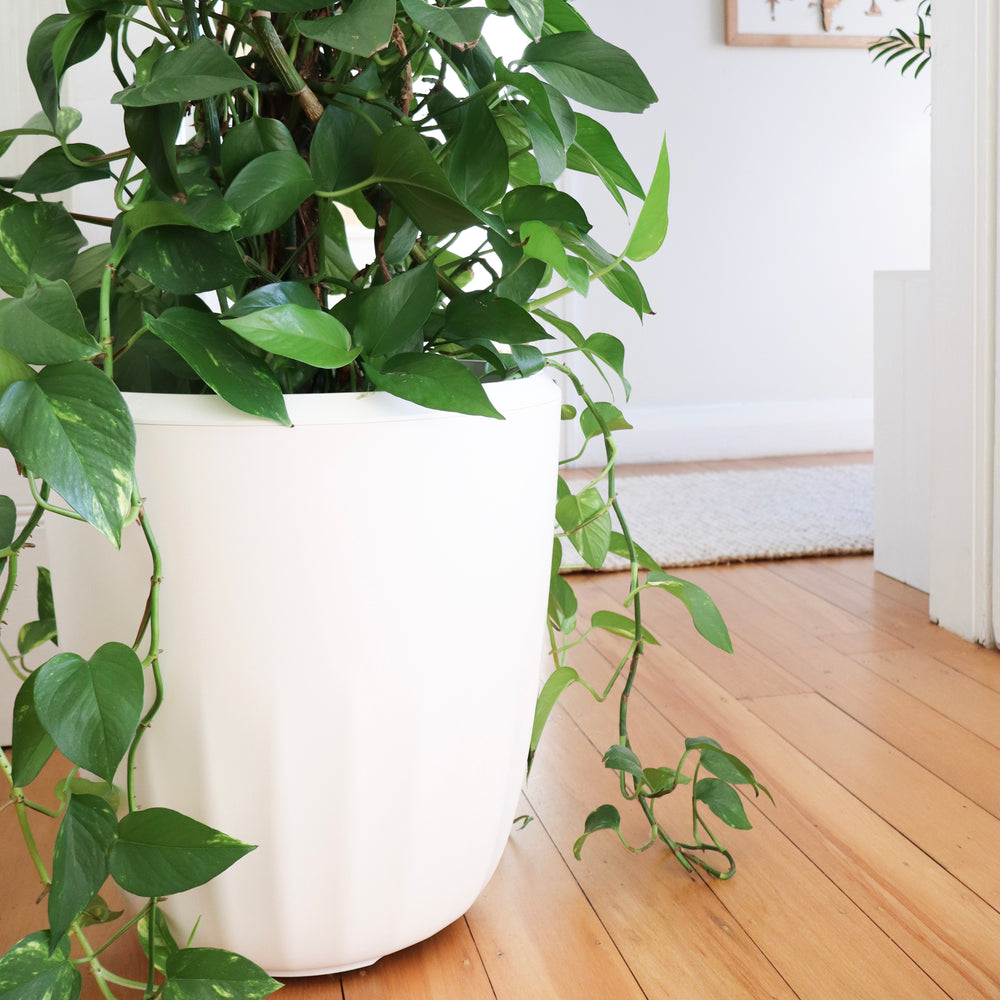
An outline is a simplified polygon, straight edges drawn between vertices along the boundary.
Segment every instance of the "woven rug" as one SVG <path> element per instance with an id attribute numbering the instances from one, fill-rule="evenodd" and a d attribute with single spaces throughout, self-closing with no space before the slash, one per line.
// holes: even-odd
<path id="1" fill-rule="evenodd" d="M 870 553 L 873 549 L 873 469 L 869 463 L 779 469 L 708 472 L 647 476 L 618 475 L 616 482 L 619 498 L 634 539 L 662 566 L 675 567 L 803 556 Z M 564 544 L 564 569 L 584 568 L 579 556 L 568 543 Z M 610 554 L 603 568 L 607 571 L 627 567 L 627 561 Z"/>

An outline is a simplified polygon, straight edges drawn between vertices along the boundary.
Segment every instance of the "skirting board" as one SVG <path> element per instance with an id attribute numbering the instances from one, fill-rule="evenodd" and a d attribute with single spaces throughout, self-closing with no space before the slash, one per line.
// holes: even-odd
<path id="1" fill-rule="evenodd" d="M 867 398 L 690 406 L 653 405 L 624 407 L 624 412 L 634 429 L 618 434 L 618 459 L 622 464 L 766 457 L 802 454 L 825 454 L 873 450 L 873 400 Z M 584 455 L 575 465 L 603 465 L 603 450 L 593 440 Z M 574 440 L 568 428 L 563 453 L 568 456 L 579 450 L 579 433 Z"/>

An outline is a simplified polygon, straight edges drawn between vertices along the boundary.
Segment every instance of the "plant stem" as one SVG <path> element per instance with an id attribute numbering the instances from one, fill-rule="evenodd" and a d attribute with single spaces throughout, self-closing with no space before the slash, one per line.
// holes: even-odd
<path id="1" fill-rule="evenodd" d="M 144 512 L 140 512 L 138 520 L 142 528 L 152 561 L 151 583 L 147 609 L 150 641 L 150 646 L 145 663 L 151 668 L 154 684 L 154 696 L 153 703 L 140 722 L 128 751 L 126 774 L 128 809 L 133 813 L 137 808 L 134 779 L 136 754 L 142 738 L 162 704 L 164 692 L 158 658 L 160 633 L 159 612 L 159 592 L 162 579 L 162 560 L 157 542 Z M 137 486 L 134 491 L 139 496 Z"/>
<path id="2" fill-rule="evenodd" d="M 295 68 L 289 55 L 284 48 L 271 20 L 265 13 L 258 11 L 252 17 L 252 23 L 258 47 L 290 96 L 298 98 L 299 103 L 306 115 L 313 124 L 317 123 L 323 112 L 323 106 Z"/>

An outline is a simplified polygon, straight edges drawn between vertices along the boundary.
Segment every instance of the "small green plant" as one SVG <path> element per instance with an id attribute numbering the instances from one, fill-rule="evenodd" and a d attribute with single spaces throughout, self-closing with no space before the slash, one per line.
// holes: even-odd
<path id="1" fill-rule="evenodd" d="M 931 15 L 931 0 L 921 0 L 917 8 L 917 26 L 915 31 L 907 32 L 900 28 L 895 29 L 868 47 L 874 62 L 883 61 L 883 65 L 888 65 L 895 60 L 901 58 L 906 59 L 899 69 L 904 76 L 911 68 L 916 79 L 931 61 L 931 36 L 927 26 Z"/>
<path id="2" fill-rule="evenodd" d="M 710 739 L 689 740 L 677 767 L 649 767 L 629 744 L 628 702 L 650 634 L 642 623 L 641 602 L 651 591 L 682 599 L 705 638 L 732 651 L 723 620 L 704 591 L 662 572 L 634 541 L 615 494 L 616 432 L 629 426 L 615 403 L 592 398 L 570 361 L 580 359 L 627 396 L 623 343 L 605 332 L 586 334 L 553 311 L 558 299 L 600 283 L 640 317 L 651 310 L 632 263 L 653 255 L 666 235 L 669 168 L 665 145 L 646 191 L 604 125 L 573 106 L 639 114 L 657 98 L 630 54 L 597 36 L 568 0 L 487 0 L 487 6 L 420 0 L 345 0 L 315 9 L 307 0 L 271 0 L 262 8 L 245 0 L 67 0 L 67 11 L 42 20 L 25 53 L 41 111 L 24 125 L 0 132 L 0 155 L 24 134 L 48 137 L 52 147 L 0 190 L 0 435 L 35 498 L 31 517 L 19 529 L 12 500 L 0 497 L 1 617 L 17 582 L 18 561 L 42 515 L 84 520 L 117 545 L 127 525 L 139 524 L 153 561 L 150 588 L 134 644 L 107 643 L 88 657 L 62 650 L 35 667 L 28 661 L 57 636 L 48 578 L 39 577 L 39 614 L 4 655 L 23 681 L 15 704 L 13 753 L 0 758 L 27 850 L 47 898 L 49 927 L 15 943 L 0 960 L 0 996 L 74 1000 L 88 965 L 105 998 L 124 990 L 182 1000 L 217 993 L 256 999 L 280 985 L 245 957 L 176 942 L 158 906 L 162 897 L 204 884 L 253 848 L 162 805 L 139 807 L 135 787 L 135 753 L 165 695 L 159 667 L 161 556 L 134 472 L 135 431 L 123 391 L 213 393 L 252 415 L 287 425 L 288 393 L 381 390 L 427 407 L 497 418 L 482 382 L 559 371 L 576 390 L 581 434 L 604 441 L 606 466 L 576 493 L 561 479 L 556 514 L 559 530 L 593 568 L 614 551 L 630 562 L 630 586 L 621 609 L 600 612 L 579 630 L 575 597 L 554 548 L 549 619 L 553 672 L 539 698 L 529 764 L 556 699 L 570 684 L 583 684 L 602 702 L 619 687 L 619 741 L 604 755 L 625 799 L 637 802 L 650 823 L 649 844 L 664 843 L 681 863 L 726 879 L 736 866 L 707 824 L 708 812 L 736 829 L 749 827 L 736 787 L 763 790 L 747 767 Z M 121 112 L 123 147 L 108 151 L 73 139 L 82 115 L 62 102 L 61 83 L 71 67 L 101 56 L 119 83 L 109 102 Z M 595 175 L 616 203 L 637 208 L 631 236 L 619 253 L 595 240 L 585 207 L 555 185 L 566 169 Z M 107 969 L 86 928 L 116 920 L 137 932 L 149 958 L 146 981 L 128 981 Z M 628 649 L 602 689 L 591 688 L 569 663 L 573 649 L 590 628 L 625 637 Z M 689 844 L 669 838 L 654 814 L 657 800 L 690 783 L 694 833 Z M 34 801 L 29 789 L 57 748 L 71 763 L 55 813 Z M 82 219 L 61 202 L 62 193 L 94 180 L 111 189 L 107 213 Z M 507 62 L 492 53 L 483 27 L 493 18 L 515 25 L 526 41 L 520 58 Z M 101 894 L 108 880 L 147 902 L 128 917 L 112 912 Z M 42 859 L 31 825 L 34 818 L 58 821 L 54 857 Z M 615 806 L 593 811 L 575 851 L 592 832 L 620 826 Z M 367 228 L 369 251 L 356 261 L 347 234 L 355 226 Z M 108 238 L 87 246 L 79 222 L 102 227 Z"/>

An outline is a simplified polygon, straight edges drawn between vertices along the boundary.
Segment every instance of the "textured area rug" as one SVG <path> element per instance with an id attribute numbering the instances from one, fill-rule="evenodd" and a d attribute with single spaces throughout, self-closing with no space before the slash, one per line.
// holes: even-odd
<path id="1" fill-rule="evenodd" d="M 635 541 L 663 566 L 674 567 L 805 556 L 870 553 L 873 549 L 873 470 L 870 463 L 777 469 L 707 472 L 649 476 L 619 475 L 616 483 L 621 504 Z M 579 555 L 566 543 L 564 547 L 564 569 L 583 568 Z M 611 570 L 627 567 L 627 561 L 611 554 L 602 569 Z"/>

